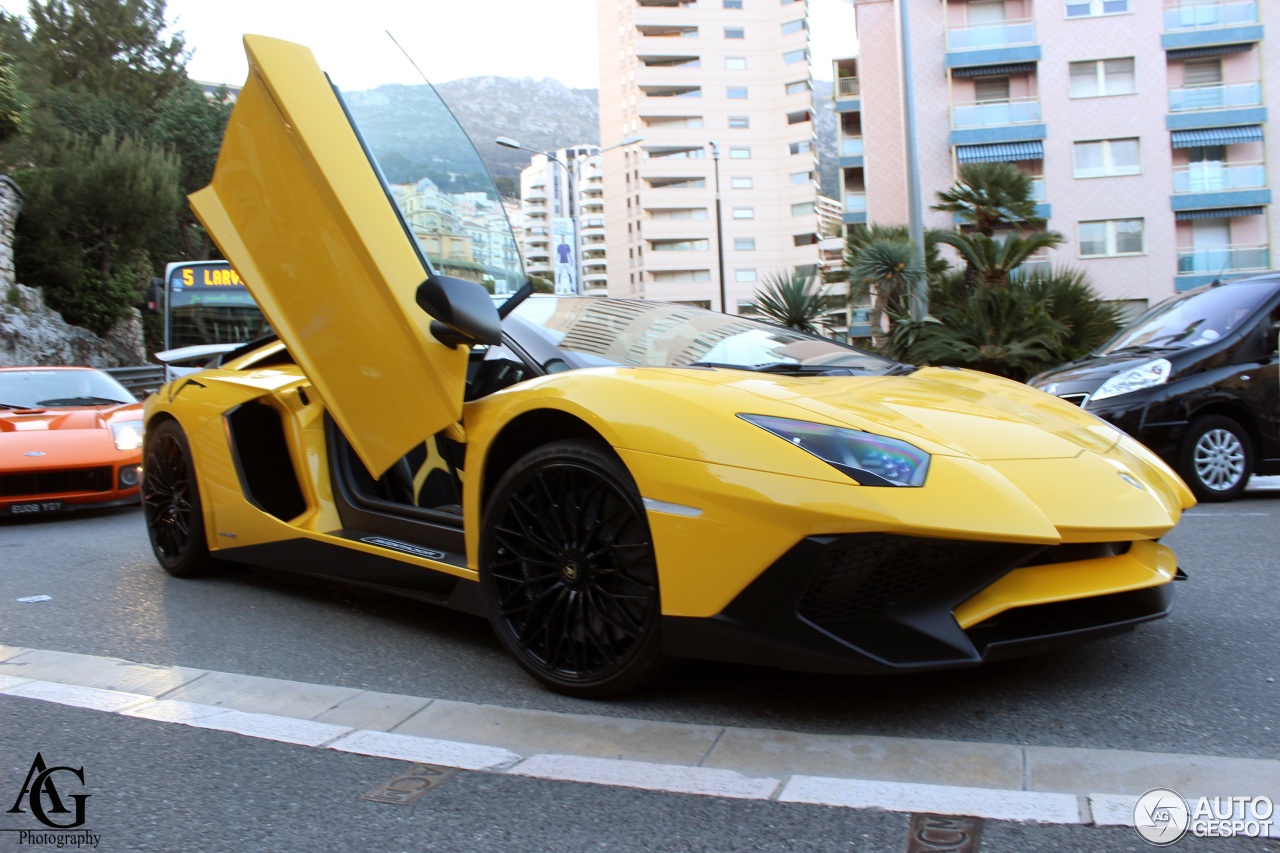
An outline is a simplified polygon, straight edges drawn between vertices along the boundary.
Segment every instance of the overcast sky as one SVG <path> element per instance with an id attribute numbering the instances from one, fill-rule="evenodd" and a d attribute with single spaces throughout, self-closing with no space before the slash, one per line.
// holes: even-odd
<path id="1" fill-rule="evenodd" d="M 278 37 L 310 46 L 340 88 L 359 89 L 391 81 L 412 82 L 370 62 L 370 57 L 389 56 L 396 50 L 385 34 L 389 30 L 433 83 L 475 76 L 552 78 L 572 87 L 598 88 L 595 0 L 467 0 L 463 2 L 405 0 L 168 0 L 166 18 L 183 33 L 194 54 L 188 66 L 189 76 L 203 82 L 242 83 L 247 72 L 240 37 L 247 32 Z M 831 79 L 831 57 L 855 53 L 853 10 L 850 0 L 810 0 L 815 77 Z M 26 0 L 0 0 L 0 7 L 11 13 L 26 14 Z"/>

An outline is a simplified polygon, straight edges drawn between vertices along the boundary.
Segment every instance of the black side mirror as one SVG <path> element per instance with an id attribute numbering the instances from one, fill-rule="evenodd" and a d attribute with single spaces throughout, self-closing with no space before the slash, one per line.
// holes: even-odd
<path id="1" fill-rule="evenodd" d="M 415 299 L 420 308 L 435 320 L 430 325 L 431 334 L 442 343 L 452 347 L 486 344 L 495 345 L 501 343 L 501 323 L 497 309 L 486 290 L 478 284 L 453 277 L 431 274 L 417 289 Z"/>

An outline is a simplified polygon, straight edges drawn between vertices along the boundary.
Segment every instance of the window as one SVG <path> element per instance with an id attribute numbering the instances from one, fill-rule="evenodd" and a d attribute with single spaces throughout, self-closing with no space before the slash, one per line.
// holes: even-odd
<path id="1" fill-rule="evenodd" d="M 736 282 L 754 282 L 758 280 L 756 269 L 736 269 L 734 273 L 734 278 Z"/>
<path id="2" fill-rule="evenodd" d="M 800 32 L 805 29 L 805 23 L 804 19 L 797 20 L 786 22 L 782 24 L 782 33 L 785 35 Z"/>
<path id="3" fill-rule="evenodd" d="M 706 251 L 709 247 L 709 241 L 706 239 L 696 239 L 694 240 L 655 240 L 651 241 L 651 247 L 653 251 Z"/>
<path id="4" fill-rule="evenodd" d="M 1136 80 L 1134 58 L 1129 58 L 1113 59 L 1070 63 L 1070 97 L 1075 98 L 1082 98 L 1131 94 L 1136 93 Z"/>
<path id="5" fill-rule="evenodd" d="M 730 182 L 731 189 L 753 189 L 753 177 L 739 177 L 731 177 Z"/>
<path id="6" fill-rule="evenodd" d="M 793 173 L 789 176 L 791 185 L 802 185 L 813 180 L 813 173 L 810 171 L 804 171 Z"/>
<path id="7" fill-rule="evenodd" d="M 755 238 L 735 238 L 734 241 L 733 247 L 735 251 L 754 251 L 756 248 L 756 243 Z"/>
<path id="8" fill-rule="evenodd" d="M 1066 0 L 1066 18 L 1093 17 L 1106 15 L 1126 13 L 1130 12 L 1130 0 Z"/>
<path id="9" fill-rule="evenodd" d="M 674 271 L 655 271 L 651 273 L 652 280 L 656 283 L 679 283 L 710 282 L 710 270 L 676 270 Z"/>
<path id="10" fill-rule="evenodd" d="M 724 37 L 727 39 L 741 39 L 745 38 L 745 32 L 743 27 L 726 27 L 724 30 Z"/>
<path id="11" fill-rule="evenodd" d="M 727 97 L 730 99 L 748 99 L 748 92 L 747 87 L 727 87 Z"/>
<path id="12" fill-rule="evenodd" d="M 741 116 L 730 116 L 728 119 L 728 127 L 732 129 L 749 129 L 749 117 Z"/>
<path id="13" fill-rule="evenodd" d="M 725 57 L 725 65 L 726 69 L 735 69 L 733 70 L 745 69 L 747 66 L 746 57 Z"/>
<path id="14" fill-rule="evenodd" d="M 804 141 L 793 142 L 789 144 L 789 152 L 792 154 L 798 154 L 808 152 L 812 150 L 812 140 L 802 140 Z"/>
<path id="15" fill-rule="evenodd" d="M 646 128 L 702 128 L 704 125 L 702 116 L 690 116 L 686 117 L 659 117 L 645 118 L 644 123 Z"/>
<path id="16" fill-rule="evenodd" d="M 798 94 L 803 94 L 808 93 L 810 89 L 809 81 L 805 80 L 803 81 L 798 81 L 786 84 L 785 91 L 787 95 Z"/>
<path id="17" fill-rule="evenodd" d="M 1140 254 L 1144 252 L 1144 219 L 1125 219 L 1121 220 L 1087 221 L 1079 223 L 1079 231 L 1080 257 L 1103 257 Z"/>
<path id="18" fill-rule="evenodd" d="M 975 102 L 984 103 L 991 102 L 1006 101 L 1010 100 L 1010 81 L 1008 76 L 976 77 L 974 83 Z"/>
<path id="19" fill-rule="evenodd" d="M 1223 82 L 1221 58 L 1216 58 L 1187 60 L 1183 64 L 1183 86 L 1205 86 L 1219 84 Z"/>
<path id="20" fill-rule="evenodd" d="M 707 208 L 672 208 L 670 209 L 655 209 L 650 211 L 650 219 L 655 220 L 706 220 L 708 216 Z"/>
<path id="21" fill-rule="evenodd" d="M 799 216 L 813 214 L 816 210 L 816 204 L 813 202 L 805 202 L 791 205 L 791 212 L 792 216 Z"/>
<path id="22" fill-rule="evenodd" d="M 754 209 L 753 207 L 734 207 L 732 211 L 732 219 L 749 220 L 755 218 Z"/>
<path id="23" fill-rule="evenodd" d="M 747 146 L 740 146 L 738 147 L 729 147 L 729 155 L 730 159 L 751 159 L 751 149 Z"/>
<path id="24" fill-rule="evenodd" d="M 1074 144 L 1074 178 L 1088 178 L 1138 174 L 1140 170 L 1139 165 L 1139 140 L 1135 138 L 1078 142 Z"/>
<path id="25" fill-rule="evenodd" d="M 743 8 L 743 0 L 723 0 L 723 8 L 728 9 L 737 9 L 739 10 Z"/>
<path id="26" fill-rule="evenodd" d="M 808 61 L 808 53 L 807 49 L 800 49 L 798 50 L 790 51 L 783 54 L 784 64 L 793 64 Z"/>

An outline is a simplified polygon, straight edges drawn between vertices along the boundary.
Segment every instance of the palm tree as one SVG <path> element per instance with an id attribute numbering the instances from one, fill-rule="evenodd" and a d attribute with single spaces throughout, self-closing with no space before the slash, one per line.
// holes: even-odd
<path id="1" fill-rule="evenodd" d="M 1032 198 L 1033 185 L 1031 177 L 1011 164 L 1004 162 L 979 162 L 961 166 L 957 181 L 950 189 L 936 193 L 940 202 L 931 209 L 957 214 L 961 220 L 983 235 L 992 236 L 998 227 L 1024 224 L 1036 229 L 1044 227 L 1045 219 L 1036 216 L 1036 203 Z"/>
<path id="2" fill-rule="evenodd" d="M 917 256 L 914 244 L 908 240 L 888 238 L 875 238 L 862 247 L 849 271 L 850 299 L 871 297 L 870 323 L 873 347 L 883 349 L 887 341 L 885 318 L 900 317 L 908 313 L 911 290 L 924 279 L 925 271 Z"/>
<path id="3" fill-rule="evenodd" d="M 1063 362 L 1073 360 L 1086 354 L 1116 333 L 1123 326 L 1121 310 L 1117 303 L 1101 299 L 1082 271 L 1064 268 L 1045 272 L 1035 272 L 1014 277 L 1014 285 L 1026 290 L 1032 299 L 1045 305 L 1049 314 L 1065 326 L 1067 335 L 1063 340 L 1059 359 Z"/>
<path id="4" fill-rule="evenodd" d="M 1068 332 L 1064 324 L 1050 316 L 1045 304 L 1021 287 L 981 288 L 970 293 L 943 324 L 932 324 L 922 329 L 910 353 L 911 360 L 938 365 L 962 366 L 997 374 L 1021 381 L 1061 362 L 1062 343 Z"/>
<path id="5" fill-rule="evenodd" d="M 815 322 L 826 310 L 826 286 L 818 283 L 815 273 L 795 270 L 766 274 L 763 288 L 756 291 L 756 298 L 752 305 L 759 313 L 781 325 L 802 331 L 816 334 L 818 330 Z"/>
<path id="6" fill-rule="evenodd" d="M 1011 273 L 1038 250 L 1058 246 L 1064 239 L 1060 233 L 1051 231 L 1038 231 L 1022 235 L 1010 232 L 998 238 L 979 233 L 945 232 L 937 236 L 937 241 L 955 248 L 965 262 L 965 283 L 971 285 L 1007 287 Z"/>

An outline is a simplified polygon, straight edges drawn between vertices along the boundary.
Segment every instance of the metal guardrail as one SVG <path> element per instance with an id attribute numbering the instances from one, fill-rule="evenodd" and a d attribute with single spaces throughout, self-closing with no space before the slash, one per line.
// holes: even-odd
<path id="1" fill-rule="evenodd" d="M 127 367 L 105 368 L 104 372 L 109 374 L 118 381 L 138 399 L 142 400 L 149 394 L 155 392 L 164 383 L 165 369 L 163 365 L 143 365 Z"/>

